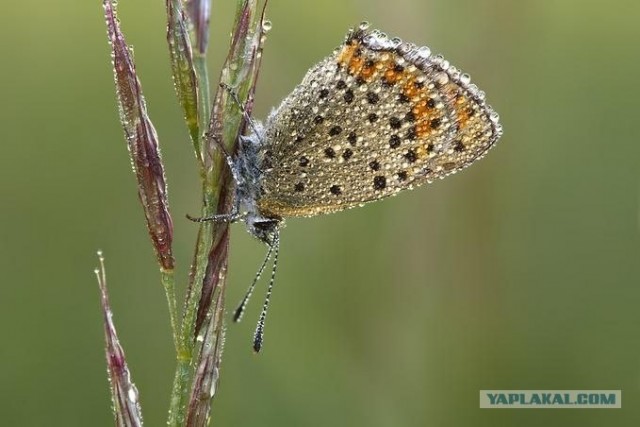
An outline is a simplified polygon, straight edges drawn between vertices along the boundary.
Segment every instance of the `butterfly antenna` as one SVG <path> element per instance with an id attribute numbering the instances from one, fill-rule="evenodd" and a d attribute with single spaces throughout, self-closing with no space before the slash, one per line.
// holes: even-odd
<path id="1" fill-rule="evenodd" d="M 263 262 L 253 280 L 240 304 L 239 304 L 234 313 L 233 320 L 235 322 L 239 322 L 242 318 L 249 300 L 253 292 L 255 287 L 261 276 L 265 268 L 267 263 L 270 259 L 274 248 L 273 245 L 269 245 L 269 249 L 265 257 Z"/>
<path id="2" fill-rule="evenodd" d="M 265 321 L 267 313 L 271 295 L 273 289 L 277 268 L 279 249 L 279 237 L 277 233 L 274 238 L 273 247 L 274 245 L 274 259 L 271 276 L 263 306 L 257 325 L 254 337 L 253 348 L 256 353 L 260 352 L 263 342 Z"/>

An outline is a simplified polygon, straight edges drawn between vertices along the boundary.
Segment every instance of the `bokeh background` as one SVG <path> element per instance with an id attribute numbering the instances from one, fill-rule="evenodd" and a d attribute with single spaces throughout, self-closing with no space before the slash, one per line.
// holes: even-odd
<path id="1" fill-rule="evenodd" d="M 632 426 L 640 420 L 640 333 L 639 145 L 640 3 L 633 1 L 587 2 L 583 1 L 335 0 L 312 2 L 272 0 L 267 14 L 275 25 L 268 39 L 255 114 L 262 118 L 299 82 L 307 69 L 341 42 L 347 28 L 365 19 L 391 34 L 430 47 L 473 76 L 501 117 L 506 133 L 490 155 L 463 173 L 384 202 L 330 216 L 289 221 L 282 235 L 281 263 L 262 355 L 254 356 L 249 346 L 264 287 L 258 291 L 243 324 L 228 327 L 221 382 L 212 415 L 218 426 L 568 426 Z M 114 315 L 141 398 L 147 426 L 164 425 L 174 366 L 166 304 L 140 210 L 117 113 L 100 1 L 63 0 L 55 2 L 8 2 L 2 6 L 0 88 L 0 177 L 0 331 L 0 420 L 6 426 L 112 426 L 97 286 L 93 275 L 96 248 L 105 250 Z M 129 43 L 134 44 L 138 69 L 164 154 L 176 231 L 175 247 L 184 284 L 197 228 L 182 216 L 199 211 L 199 185 L 187 135 L 173 91 L 165 42 L 164 1 L 120 1 L 120 15 Z M 479 389 L 623 389 L 622 410 L 479 410 Z M 238 302 L 266 251 L 236 224 L 232 234 L 228 304 Z M 234 1 L 218 1 L 213 6 L 210 66 L 215 81 L 227 43 Z"/>

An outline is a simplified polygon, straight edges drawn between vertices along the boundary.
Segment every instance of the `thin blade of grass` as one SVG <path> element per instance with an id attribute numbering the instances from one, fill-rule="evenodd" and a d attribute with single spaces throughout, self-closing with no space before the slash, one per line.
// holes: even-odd
<path id="1" fill-rule="evenodd" d="M 209 38 L 209 28 L 211 4 L 211 0 L 185 0 L 184 3 L 189 19 L 192 24 L 192 41 L 196 48 L 198 53 L 202 55 L 206 54 Z"/>
<path id="2" fill-rule="evenodd" d="M 156 131 L 148 115 L 146 105 L 131 53 L 121 32 L 115 9 L 114 0 L 104 0 L 105 16 L 112 53 L 114 74 L 120 118 L 126 138 L 134 172 L 137 180 L 138 193 L 144 212 L 149 233 L 161 268 L 166 271 L 174 269 L 174 258 L 172 252 L 173 226 L 168 204 L 165 177 Z"/>
<path id="3" fill-rule="evenodd" d="M 211 402 L 218 385 L 224 337 L 224 292 L 226 281 L 229 230 L 227 224 L 214 224 L 215 240 L 209 255 L 200 293 L 195 326 L 197 349 L 196 361 L 197 367 L 190 396 L 186 425 L 196 427 L 207 425 L 211 408 Z M 237 11 L 235 30 L 233 35 L 229 53 L 219 81 L 238 91 L 239 99 L 245 102 L 245 107 L 250 114 L 265 34 L 264 11 L 268 2 L 264 1 L 261 15 L 256 14 L 257 1 L 242 1 Z M 240 108 L 232 98 L 228 90 L 219 86 L 216 96 L 210 126 L 210 132 L 214 129 L 219 129 L 221 133 L 208 133 L 231 148 L 229 152 L 233 152 L 239 136 L 244 130 L 246 123 Z M 219 153 L 218 149 L 209 144 L 208 148 L 216 151 L 210 153 L 212 161 Z M 228 172 L 219 176 L 221 180 L 231 184 Z M 224 167 L 224 159 L 219 159 L 218 167 Z"/>
<path id="4" fill-rule="evenodd" d="M 198 99 L 199 125 L 201 130 L 206 129 L 210 115 L 211 107 L 211 94 L 206 56 L 209 38 L 209 29 L 211 6 L 211 0 L 184 0 L 183 2 L 188 18 L 191 45 L 195 47 L 193 54 L 193 60 L 195 71 L 198 81 Z M 200 159 L 203 159 L 204 153 L 200 152 Z M 201 139 L 205 136 L 201 133 Z M 202 176 L 206 175 L 203 170 Z M 202 143 L 200 147 L 202 150 Z"/>
<path id="5" fill-rule="evenodd" d="M 200 145 L 201 136 L 198 107 L 199 82 L 194 63 L 192 44 L 189 33 L 190 24 L 183 8 L 182 0 L 166 0 L 167 24 L 167 35 L 173 79 L 177 96 L 182 108 L 196 156 L 202 162 L 202 155 Z"/>
<path id="6" fill-rule="evenodd" d="M 102 253 L 98 251 L 99 263 L 99 268 L 95 270 L 101 295 L 101 303 L 103 314 L 106 348 L 106 355 L 115 422 L 117 427 L 135 427 L 142 426 L 143 422 L 138 391 L 131 379 L 131 375 L 126 362 L 124 351 L 119 342 L 113 320 L 113 314 L 111 310 L 107 292 L 106 272 Z"/>
<path id="7" fill-rule="evenodd" d="M 238 98 L 243 102 L 246 111 L 249 115 L 253 106 L 253 96 L 259 70 L 262 50 L 265 38 L 264 12 L 268 2 L 263 2 L 263 8 L 260 17 L 256 13 L 257 1 L 245 1 L 239 9 L 236 19 L 236 25 L 229 53 L 221 74 L 220 82 L 234 90 L 238 90 Z M 212 156 L 219 155 L 218 149 L 213 142 L 213 138 L 232 144 L 228 152 L 234 152 L 236 142 L 246 126 L 245 119 L 237 104 L 227 89 L 219 86 L 216 95 L 212 116 L 208 141 Z M 214 257 L 210 256 L 197 313 L 196 324 L 196 332 L 202 328 L 204 319 L 210 312 L 214 285 L 216 286 L 215 273 L 221 270 L 221 266 L 212 267 L 211 263 L 216 263 L 218 258 L 225 258 L 219 255 Z M 225 235 L 226 224 L 213 224 L 221 229 L 220 234 Z M 222 166 L 226 172 L 224 160 Z M 227 174 L 226 179 L 230 179 Z"/>
<path id="8" fill-rule="evenodd" d="M 215 395 L 219 379 L 221 359 L 224 345 L 224 323 L 223 318 L 224 310 L 219 310 L 208 314 L 218 317 L 209 319 L 205 322 L 206 326 L 202 334 L 197 337 L 197 341 L 200 346 L 195 376 L 193 382 L 185 426 L 192 427 L 208 426 L 210 420 L 211 400 Z M 213 305 L 220 307 L 224 306 L 223 293 L 217 293 L 218 300 Z"/>
<path id="9" fill-rule="evenodd" d="M 170 319 L 176 350 L 178 346 L 177 306 L 175 299 L 174 259 L 172 251 L 173 225 L 168 203 L 166 182 L 157 134 L 148 114 L 139 79 L 138 79 L 131 51 L 127 45 L 119 25 L 114 0 L 103 0 L 108 37 L 111 46 L 114 75 L 120 119 L 125 135 L 133 169 L 136 177 L 138 194 L 145 216 L 147 229 L 153 245 L 161 272 L 163 285 L 169 306 Z"/>

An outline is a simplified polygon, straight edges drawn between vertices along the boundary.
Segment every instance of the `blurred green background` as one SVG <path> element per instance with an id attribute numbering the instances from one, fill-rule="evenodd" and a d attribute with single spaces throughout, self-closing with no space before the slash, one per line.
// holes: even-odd
<path id="1" fill-rule="evenodd" d="M 559 1 L 366 0 L 307 2 L 272 0 L 267 14 L 275 25 L 268 39 L 255 114 L 262 118 L 300 81 L 306 70 L 341 42 L 347 28 L 365 19 L 389 33 L 430 47 L 473 76 L 501 117 L 506 134 L 486 159 L 452 178 L 365 208 L 312 219 L 291 220 L 283 232 L 280 268 L 262 354 L 256 357 L 249 347 L 264 288 L 258 291 L 243 324 L 228 326 L 220 389 L 214 403 L 213 424 L 223 426 L 603 426 L 632 426 L 640 420 L 640 341 L 639 136 L 638 127 L 640 2 L 618 0 L 609 2 Z M 96 248 L 104 249 L 115 319 L 141 398 L 147 426 L 164 425 L 174 366 L 166 304 L 141 213 L 118 118 L 100 1 L 63 0 L 56 2 L 7 2 L 3 7 L 0 124 L 2 138 L 0 196 L 0 322 L 3 340 L 0 350 L 0 424 L 10 426 L 112 426 L 97 286 L 93 275 Z M 176 232 L 175 246 L 183 288 L 197 228 L 182 215 L 199 211 L 199 184 L 187 135 L 173 91 L 165 40 L 164 1 L 120 1 L 120 15 L 129 44 L 134 44 L 138 69 L 163 149 Z M 623 389 L 622 410 L 479 410 L 479 389 Z M 228 304 L 238 302 L 266 251 L 236 224 L 232 236 Z M 234 1 L 216 1 L 213 7 L 210 70 L 215 81 L 225 51 Z"/>

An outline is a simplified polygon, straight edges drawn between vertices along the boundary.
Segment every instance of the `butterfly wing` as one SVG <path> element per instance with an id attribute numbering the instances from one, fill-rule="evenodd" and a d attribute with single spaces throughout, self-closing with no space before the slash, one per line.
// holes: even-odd
<path id="1" fill-rule="evenodd" d="M 388 38 L 381 33 L 362 26 L 349 33 L 343 45 L 309 71 L 302 82 L 267 120 L 261 185 L 262 193 L 257 206 L 263 213 L 279 216 L 308 216 L 342 210 L 386 197 L 458 171 L 484 155 L 502 133 L 497 114 L 484 102 L 484 93 L 470 83 L 468 75 L 462 74 L 439 56 L 431 57 L 428 49 Z"/>

